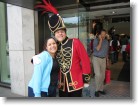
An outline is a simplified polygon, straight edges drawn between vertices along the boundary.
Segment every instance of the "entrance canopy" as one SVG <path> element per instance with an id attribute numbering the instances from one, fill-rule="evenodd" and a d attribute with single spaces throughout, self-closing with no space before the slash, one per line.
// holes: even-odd
<path id="1" fill-rule="evenodd" d="M 84 5 L 88 9 L 92 6 L 98 6 L 111 4 L 120 3 L 130 2 L 130 0 L 50 0 L 50 1 L 55 7 L 59 7 L 60 5 L 60 7 L 72 5 L 72 6 L 78 3 Z M 43 1 L 41 0 L 0 0 L 0 2 L 4 2 L 10 4 L 11 4 L 22 7 L 30 9 L 34 9 L 34 6 L 37 1 Z"/>

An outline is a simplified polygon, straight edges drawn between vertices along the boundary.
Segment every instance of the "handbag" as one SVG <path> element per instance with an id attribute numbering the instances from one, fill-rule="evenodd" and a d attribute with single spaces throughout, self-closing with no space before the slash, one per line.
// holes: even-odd
<path id="1" fill-rule="evenodd" d="M 104 83 L 107 84 L 109 84 L 111 80 L 111 71 L 108 69 L 106 69 L 105 74 L 105 79 Z"/>

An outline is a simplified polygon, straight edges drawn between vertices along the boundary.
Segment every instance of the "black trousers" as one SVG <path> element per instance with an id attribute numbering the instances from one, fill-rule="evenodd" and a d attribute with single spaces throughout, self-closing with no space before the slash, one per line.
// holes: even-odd
<path id="1" fill-rule="evenodd" d="M 64 93 L 62 90 L 59 90 L 59 97 L 82 97 L 82 89 L 79 90 L 71 92 L 68 92 L 67 89 Z"/>
<path id="2" fill-rule="evenodd" d="M 50 85 L 48 91 L 48 97 L 56 97 L 56 93 L 57 85 Z"/>
<path id="3" fill-rule="evenodd" d="M 127 55 L 126 51 L 124 51 L 122 52 L 123 60 L 125 63 L 126 61 Z"/>

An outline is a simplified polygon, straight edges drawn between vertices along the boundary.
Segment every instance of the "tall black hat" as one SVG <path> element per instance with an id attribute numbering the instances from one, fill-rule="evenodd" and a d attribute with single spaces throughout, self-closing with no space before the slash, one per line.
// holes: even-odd
<path id="1" fill-rule="evenodd" d="M 66 27 L 63 20 L 59 14 L 57 10 L 54 6 L 52 6 L 49 0 L 42 0 L 43 2 L 36 5 L 35 8 L 39 8 L 43 9 L 42 12 L 43 10 L 42 14 L 49 12 L 53 13 L 53 15 L 49 17 L 48 22 L 49 29 L 54 33 L 58 30 L 61 29 L 66 29 Z"/>

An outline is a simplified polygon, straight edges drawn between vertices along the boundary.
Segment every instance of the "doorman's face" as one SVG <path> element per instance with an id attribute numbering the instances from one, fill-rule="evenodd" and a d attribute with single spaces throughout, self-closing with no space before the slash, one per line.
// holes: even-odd
<path id="1" fill-rule="evenodd" d="M 47 42 L 47 46 L 46 47 L 47 51 L 51 54 L 55 54 L 57 50 L 57 45 L 54 39 L 49 39 Z"/>
<path id="2" fill-rule="evenodd" d="M 55 38 L 60 42 L 61 42 L 66 38 L 66 34 L 65 30 L 61 29 L 55 32 Z"/>

